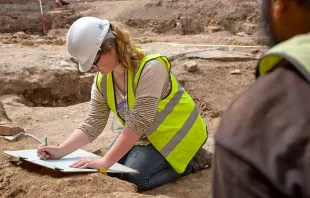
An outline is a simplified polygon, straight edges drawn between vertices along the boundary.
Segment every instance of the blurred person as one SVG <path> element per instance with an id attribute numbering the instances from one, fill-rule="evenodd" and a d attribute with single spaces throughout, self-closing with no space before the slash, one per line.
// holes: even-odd
<path id="1" fill-rule="evenodd" d="M 310 162 L 310 54 L 310 0 L 260 0 L 265 28 L 269 41 L 270 48 L 258 62 L 256 74 L 256 82 L 252 85 L 234 101 L 230 105 L 224 114 L 215 136 L 215 152 L 213 162 L 213 197 L 218 198 L 271 198 L 310 197 L 309 185 L 310 175 L 308 170 Z"/>

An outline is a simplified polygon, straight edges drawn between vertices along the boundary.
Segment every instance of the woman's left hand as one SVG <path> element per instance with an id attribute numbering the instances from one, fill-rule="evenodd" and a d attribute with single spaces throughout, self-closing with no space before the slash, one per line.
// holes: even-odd
<path id="1" fill-rule="evenodd" d="M 96 169 L 105 168 L 103 164 L 101 162 L 100 158 L 95 159 L 93 158 L 81 158 L 81 159 L 73 163 L 70 167 L 75 168 L 94 168 Z"/>

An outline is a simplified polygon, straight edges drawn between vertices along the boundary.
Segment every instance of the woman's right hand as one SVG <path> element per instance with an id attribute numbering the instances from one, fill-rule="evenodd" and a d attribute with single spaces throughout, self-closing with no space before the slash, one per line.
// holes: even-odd
<path id="1" fill-rule="evenodd" d="M 47 160 L 50 159 L 58 159 L 64 156 L 63 152 L 60 147 L 56 146 L 46 146 L 43 144 L 42 144 L 38 146 L 37 151 L 37 156 L 41 159 Z"/>
<path id="2" fill-rule="evenodd" d="M 61 146 L 46 146 L 43 144 L 39 145 L 37 149 L 37 156 L 41 159 L 46 159 L 44 160 L 51 159 L 58 159 L 67 155 L 84 146 L 88 143 L 90 142 L 88 136 L 80 129 L 76 129 L 64 142 L 59 145 Z"/>

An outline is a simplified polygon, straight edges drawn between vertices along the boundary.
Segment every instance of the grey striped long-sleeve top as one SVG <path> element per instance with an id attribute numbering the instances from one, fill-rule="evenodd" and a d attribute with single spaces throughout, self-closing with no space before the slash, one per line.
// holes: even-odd
<path id="1" fill-rule="evenodd" d="M 160 62 L 156 60 L 153 60 L 146 64 L 141 74 L 138 86 L 136 92 L 136 101 L 134 107 L 130 113 L 128 121 L 126 122 L 126 126 L 130 127 L 134 131 L 140 136 L 140 140 L 136 143 L 145 145 L 149 143 L 145 135 L 145 133 L 151 125 L 154 119 L 160 99 L 164 98 L 170 93 L 171 85 L 170 77 L 165 66 Z M 84 120 L 78 128 L 82 130 L 88 137 L 92 141 L 99 136 L 105 127 L 109 117 L 110 110 L 103 96 L 98 89 L 94 81 L 91 92 L 91 98 L 88 112 Z M 116 95 L 117 105 L 124 101 L 120 93 L 116 91 Z M 120 116 L 124 118 L 124 112 L 119 112 Z"/>

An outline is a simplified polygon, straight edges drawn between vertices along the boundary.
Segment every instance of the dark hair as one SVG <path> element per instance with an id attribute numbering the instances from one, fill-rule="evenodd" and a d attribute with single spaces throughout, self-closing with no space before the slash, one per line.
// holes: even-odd
<path id="1" fill-rule="evenodd" d="M 300 5 L 308 7 L 306 8 L 309 9 L 310 7 L 310 0 L 296 0 Z M 307 9 L 307 11 L 308 11 L 308 10 Z M 310 13 L 310 10 L 309 11 Z"/>

